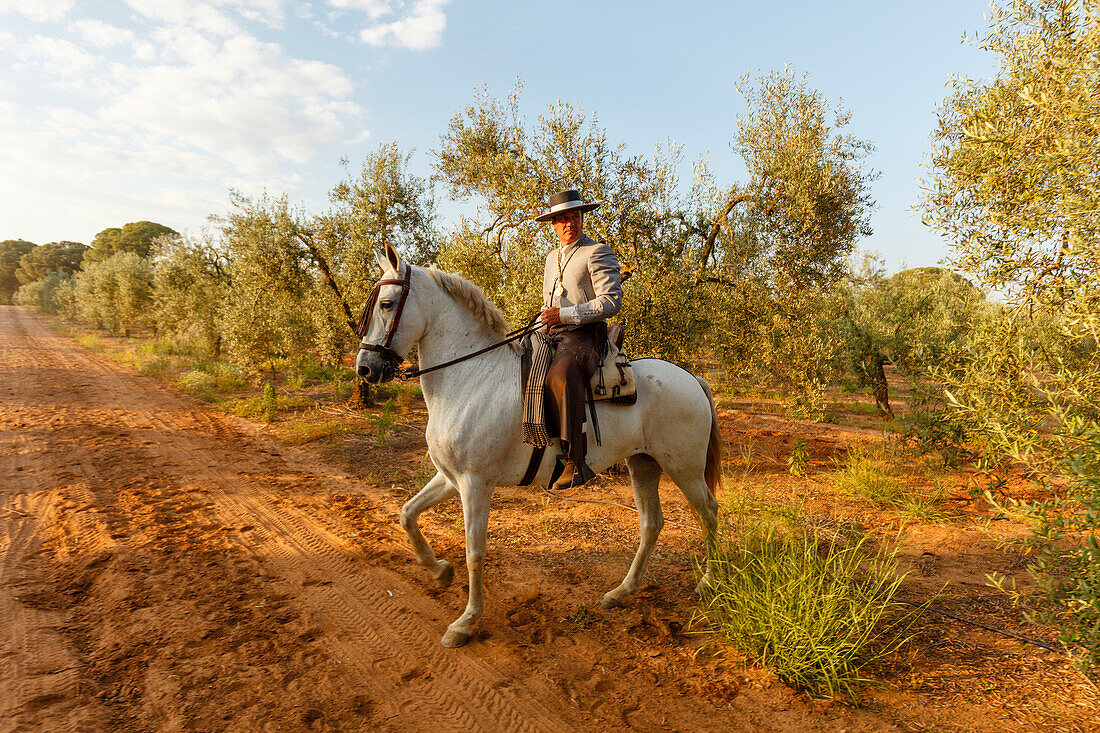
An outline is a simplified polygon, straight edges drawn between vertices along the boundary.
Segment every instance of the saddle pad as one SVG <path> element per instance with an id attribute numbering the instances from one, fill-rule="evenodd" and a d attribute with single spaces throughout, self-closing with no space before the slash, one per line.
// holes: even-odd
<path id="1" fill-rule="evenodd" d="M 593 373 L 591 384 L 591 394 L 595 401 L 607 400 L 612 404 L 634 404 L 637 398 L 634 372 L 626 353 L 617 347 L 614 342 L 608 341 L 606 355 Z"/>

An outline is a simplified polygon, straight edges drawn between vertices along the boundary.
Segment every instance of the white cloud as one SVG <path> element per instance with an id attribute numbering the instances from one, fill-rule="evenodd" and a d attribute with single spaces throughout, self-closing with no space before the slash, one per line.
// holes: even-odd
<path id="1" fill-rule="evenodd" d="M 328 0 L 328 3 L 331 7 L 342 10 L 358 10 L 366 13 L 371 20 L 375 20 L 392 12 L 392 3 L 387 0 Z"/>
<path id="2" fill-rule="evenodd" d="M 223 0 L 223 4 L 236 9 L 236 12 L 246 19 L 262 23 L 274 27 L 282 27 L 284 18 L 283 9 L 283 0 Z"/>
<path id="3" fill-rule="evenodd" d="M 133 46 L 134 56 L 138 61 L 150 62 L 156 59 L 156 47 L 151 43 L 147 41 L 136 41 Z"/>
<path id="4" fill-rule="evenodd" d="M 173 36 L 171 41 L 164 40 L 163 53 L 172 56 L 172 61 L 130 70 L 126 90 L 110 99 L 97 115 L 107 126 L 158 141 L 170 141 L 179 148 L 204 151 L 242 171 L 258 176 L 286 161 L 301 163 L 309 159 L 318 145 L 336 141 L 344 135 L 344 120 L 361 110 L 347 99 L 353 88 L 350 79 L 338 68 L 322 62 L 288 58 L 280 47 L 243 35 L 217 42 L 192 32 Z"/>
<path id="5" fill-rule="evenodd" d="M 100 59 L 94 55 L 67 40 L 35 35 L 19 48 L 17 53 L 22 62 L 15 67 L 19 70 L 37 68 L 43 72 L 51 86 L 62 89 L 84 88 L 91 71 L 100 65 Z"/>
<path id="6" fill-rule="evenodd" d="M 360 33 L 360 39 L 372 46 L 395 46 L 418 50 L 429 48 L 440 44 L 446 23 L 446 17 L 442 9 L 449 0 L 417 0 L 410 11 L 400 20 L 379 24 L 365 28 Z"/>
<path id="7" fill-rule="evenodd" d="M 56 229 L 59 219 L 83 222 L 89 233 L 50 232 L 49 239 L 89 237 L 103 227 L 139 217 L 192 225 L 225 206 L 227 187 L 254 194 L 264 189 L 293 190 L 305 184 L 298 171 L 325 149 L 369 135 L 358 121 L 365 113 L 353 100 L 354 82 L 340 67 L 322 61 L 291 56 L 281 45 L 260 40 L 246 29 L 282 23 L 285 0 L 127 0 L 131 22 L 70 18 L 65 37 L 23 36 L 0 30 L 0 42 L 6 42 L 13 74 L 0 82 L 0 198 L 15 211 L 8 224 L 28 232 Z M 66 92 L 48 94 L 50 87 Z"/>
<path id="8" fill-rule="evenodd" d="M 231 36 L 242 32 L 240 25 L 231 17 L 209 3 L 197 2 L 190 0 L 124 0 L 132 9 L 150 19 L 173 26 L 187 27 L 221 36 Z"/>
<path id="9" fill-rule="evenodd" d="M 284 0 L 210 0 L 206 3 L 193 0 L 124 0 L 130 7 L 145 17 L 171 25 L 188 27 L 222 36 L 231 36 L 243 32 L 240 20 L 258 22 L 271 27 L 282 27 L 284 17 L 283 8 Z"/>
<path id="10" fill-rule="evenodd" d="M 99 48 L 110 48 L 130 41 L 135 37 L 132 31 L 108 24 L 101 21 L 84 19 L 77 21 L 70 26 L 70 30 L 78 35 L 92 45 Z"/>
<path id="11" fill-rule="evenodd" d="M 0 13 L 13 12 L 21 14 L 33 21 L 40 22 L 59 20 L 74 6 L 74 0 L 0 0 Z"/>

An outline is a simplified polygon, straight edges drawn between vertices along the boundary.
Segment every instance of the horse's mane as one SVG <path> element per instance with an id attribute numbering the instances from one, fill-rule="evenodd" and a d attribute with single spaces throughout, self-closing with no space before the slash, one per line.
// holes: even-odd
<path id="1" fill-rule="evenodd" d="M 424 269 L 440 286 L 450 296 L 469 311 L 494 334 L 503 335 L 511 331 L 511 326 L 498 309 L 485 295 L 480 287 L 459 275 L 442 271 L 433 265 Z"/>

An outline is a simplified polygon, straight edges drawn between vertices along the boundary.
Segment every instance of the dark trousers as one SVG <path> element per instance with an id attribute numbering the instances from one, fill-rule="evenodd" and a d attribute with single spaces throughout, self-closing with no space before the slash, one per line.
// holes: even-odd
<path id="1" fill-rule="evenodd" d="M 563 443 L 563 448 L 571 461 L 578 467 L 584 462 L 587 451 L 586 435 L 582 432 L 585 416 L 586 392 L 585 385 L 590 380 L 599 361 L 606 339 L 606 324 L 602 321 L 583 325 L 571 331 L 565 331 L 556 337 L 558 341 L 554 356 L 546 378 L 546 388 L 549 392 L 547 403 L 551 407 L 552 421 L 560 427 L 558 434 Z"/>

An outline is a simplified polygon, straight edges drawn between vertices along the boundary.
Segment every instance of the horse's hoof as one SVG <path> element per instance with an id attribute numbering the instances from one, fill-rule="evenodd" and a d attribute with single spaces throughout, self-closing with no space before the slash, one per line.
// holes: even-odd
<path id="1" fill-rule="evenodd" d="M 700 598 L 704 597 L 710 586 L 710 584 L 706 578 L 705 578 L 697 584 L 694 590 L 695 594 Z"/>
<path id="2" fill-rule="evenodd" d="M 452 630 L 448 630 L 441 639 L 441 646 L 448 648 L 458 648 L 466 645 L 470 639 L 470 634 L 466 632 L 461 632 Z"/>
<path id="3" fill-rule="evenodd" d="M 454 575 L 454 570 L 452 565 L 445 560 L 440 562 L 439 566 L 439 570 L 432 573 L 435 579 L 442 587 L 447 587 L 452 583 Z"/>
<path id="4" fill-rule="evenodd" d="M 600 608 L 607 610 L 618 608 L 624 606 L 623 601 L 619 598 L 607 595 L 600 601 Z"/>

